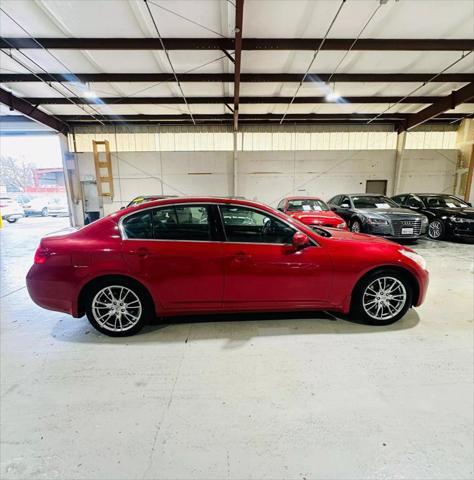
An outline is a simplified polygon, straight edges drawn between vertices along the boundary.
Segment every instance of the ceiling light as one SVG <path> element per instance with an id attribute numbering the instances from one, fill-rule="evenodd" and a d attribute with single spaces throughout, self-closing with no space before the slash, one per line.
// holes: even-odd
<path id="1" fill-rule="evenodd" d="M 325 96 L 325 99 L 329 102 L 336 102 L 340 100 L 341 98 L 339 94 L 337 92 L 333 91 L 329 91 Z"/>
<path id="2" fill-rule="evenodd" d="M 97 94 L 93 91 L 89 90 L 85 90 L 87 91 L 84 91 L 83 96 L 87 98 L 97 98 Z"/>

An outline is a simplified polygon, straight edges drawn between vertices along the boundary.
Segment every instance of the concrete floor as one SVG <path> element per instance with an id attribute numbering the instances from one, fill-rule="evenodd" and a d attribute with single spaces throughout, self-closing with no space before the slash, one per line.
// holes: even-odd
<path id="1" fill-rule="evenodd" d="M 432 280 L 426 303 L 393 326 L 377 328 L 353 324 L 321 314 L 289 316 L 256 316 L 211 318 L 183 319 L 172 324 L 148 327 L 141 335 L 126 339 L 112 339 L 94 332 L 87 321 L 40 309 L 31 302 L 24 287 L 24 278 L 40 236 L 66 225 L 66 219 L 28 218 L 1 230 L 1 423 L 0 478 L 5 479 L 376 479 L 471 479 L 473 474 L 473 273 L 474 245 L 422 240 L 415 248 L 427 258 Z"/>

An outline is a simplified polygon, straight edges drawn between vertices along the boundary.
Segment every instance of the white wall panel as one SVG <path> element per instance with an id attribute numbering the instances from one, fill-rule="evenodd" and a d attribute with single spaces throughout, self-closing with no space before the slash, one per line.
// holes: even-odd
<path id="1" fill-rule="evenodd" d="M 316 195 L 326 199 L 341 192 L 364 192 L 367 180 L 388 180 L 388 193 L 392 194 L 393 177 L 395 166 L 395 150 L 351 150 L 287 151 L 265 151 L 239 152 L 237 163 L 237 194 L 276 206 L 279 199 L 286 195 Z M 136 196 L 146 194 L 161 194 L 163 177 L 163 193 L 175 195 L 217 195 L 226 196 L 231 194 L 233 182 L 232 172 L 233 152 L 213 152 L 123 152 L 112 155 L 115 195 L 113 203 L 104 205 L 105 213 L 116 210 Z M 458 150 L 406 150 L 404 155 L 400 191 L 436 191 L 452 192 Z M 92 153 L 78 154 L 81 178 L 95 176 Z"/>

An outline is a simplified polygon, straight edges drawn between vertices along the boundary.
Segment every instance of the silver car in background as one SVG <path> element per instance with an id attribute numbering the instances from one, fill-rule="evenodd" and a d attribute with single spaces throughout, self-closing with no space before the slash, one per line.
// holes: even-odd
<path id="1" fill-rule="evenodd" d="M 396 240 L 416 240 L 427 232 L 428 220 L 426 216 L 405 208 L 400 208 L 398 204 L 384 195 L 360 193 L 358 194 L 342 194 L 332 197 L 328 202 L 331 208 L 346 221 L 351 231 L 377 235 Z"/>

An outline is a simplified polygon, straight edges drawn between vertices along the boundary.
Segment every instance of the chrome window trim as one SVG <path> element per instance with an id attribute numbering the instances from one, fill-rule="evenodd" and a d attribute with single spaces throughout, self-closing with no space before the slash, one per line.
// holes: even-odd
<path id="1" fill-rule="evenodd" d="M 127 237 L 124 228 L 123 223 L 128 217 L 145 211 L 154 209 L 188 205 L 207 205 L 211 206 L 215 204 L 218 208 L 220 205 L 249 208 L 270 216 L 284 223 L 296 231 L 305 235 L 301 230 L 285 220 L 257 207 L 250 206 L 233 203 L 196 202 L 191 202 L 181 203 L 177 203 L 154 206 L 149 206 L 138 211 L 131 212 L 123 216 L 119 219 L 118 226 L 122 241 L 128 240 L 132 241 L 137 240 L 142 241 L 165 242 L 180 242 L 215 243 L 223 243 L 243 245 L 275 245 L 286 246 L 292 244 L 284 243 L 274 243 L 252 242 L 232 242 L 225 240 L 199 240 L 155 239 L 131 239 Z M 320 246 L 313 238 L 308 237 L 313 246 L 319 247 Z"/>

